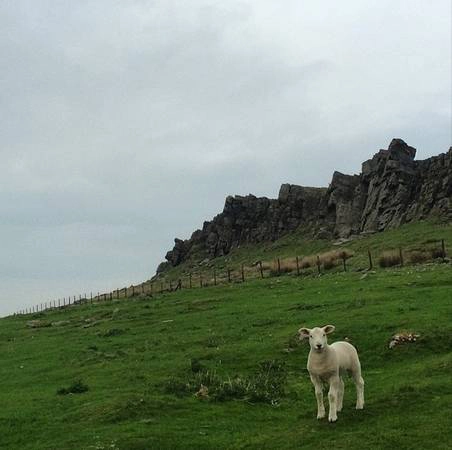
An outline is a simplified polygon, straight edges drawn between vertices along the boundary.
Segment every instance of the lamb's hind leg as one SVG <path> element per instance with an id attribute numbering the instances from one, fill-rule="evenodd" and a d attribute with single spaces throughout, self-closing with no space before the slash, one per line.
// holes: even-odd
<path id="1" fill-rule="evenodd" d="M 361 370 L 359 365 L 357 369 L 353 371 L 352 376 L 355 383 L 356 387 L 357 394 L 356 409 L 363 409 L 364 407 L 364 381 L 361 375 Z"/>

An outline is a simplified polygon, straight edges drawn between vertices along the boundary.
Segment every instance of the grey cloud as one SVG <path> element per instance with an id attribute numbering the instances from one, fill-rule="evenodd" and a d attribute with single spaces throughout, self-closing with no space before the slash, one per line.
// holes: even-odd
<path id="1" fill-rule="evenodd" d="M 450 144 L 450 2 L 441 0 L 427 6 L 423 0 L 401 1 L 300 2 L 245 1 L 106 1 L 39 1 L 2 2 L 0 9 L 0 154 L 2 158 L 0 243 L 5 250 L 0 258 L 0 279 L 7 288 L 0 304 L 0 312 L 10 312 L 34 299 L 57 296 L 82 289 L 108 289 L 149 278 L 176 236 L 184 238 L 222 209 L 225 195 L 253 193 L 275 197 L 282 182 L 326 186 L 333 171 L 359 172 L 361 162 L 398 135 L 417 147 L 419 158 L 445 151 Z"/>

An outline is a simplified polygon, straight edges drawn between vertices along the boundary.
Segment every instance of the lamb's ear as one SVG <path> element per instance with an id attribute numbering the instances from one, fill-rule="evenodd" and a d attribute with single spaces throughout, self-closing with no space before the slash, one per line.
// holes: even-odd
<path id="1" fill-rule="evenodd" d="M 308 338 L 311 330 L 308 328 L 300 328 L 298 331 L 299 334 L 301 338 Z"/>
<path id="2" fill-rule="evenodd" d="M 323 327 L 323 329 L 325 333 L 325 334 L 329 334 L 333 332 L 335 330 L 335 326 L 331 325 L 327 325 Z"/>

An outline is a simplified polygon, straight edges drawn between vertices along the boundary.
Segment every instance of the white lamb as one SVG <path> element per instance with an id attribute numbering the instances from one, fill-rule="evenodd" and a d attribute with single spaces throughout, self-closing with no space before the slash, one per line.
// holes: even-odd
<path id="1" fill-rule="evenodd" d="M 317 327 L 312 329 L 302 328 L 299 331 L 300 337 L 306 338 L 309 337 L 310 351 L 308 358 L 307 367 L 311 380 L 314 385 L 318 408 L 317 419 L 325 418 L 325 408 L 323 402 L 323 383 L 328 383 L 330 387 L 328 392 L 329 408 L 329 414 L 328 418 L 329 422 L 335 422 L 337 419 L 337 412 L 342 411 L 344 388 L 344 383 L 341 376 L 347 371 L 350 373 L 356 385 L 357 395 L 356 409 L 363 409 L 364 405 L 364 381 L 361 375 L 361 367 L 356 348 L 347 342 L 338 342 L 328 345 L 326 335 L 332 333 L 335 328 L 333 325 L 327 325 L 321 328 Z"/>

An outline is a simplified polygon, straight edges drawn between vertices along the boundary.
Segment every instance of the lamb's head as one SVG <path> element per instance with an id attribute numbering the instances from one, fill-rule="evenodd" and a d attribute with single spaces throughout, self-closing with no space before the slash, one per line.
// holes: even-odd
<path id="1" fill-rule="evenodd" d="M 312 329 L 306 328 L 302 328 L 298 330 L 300 338 L 309 338 L 309 343 L 312 350 L 319 353 L 323 351 L 327 345 L 327 335 L 333 332 L 335 328 L 333 325 L 327 325 L 323 327 L 316 327 Z"/>

